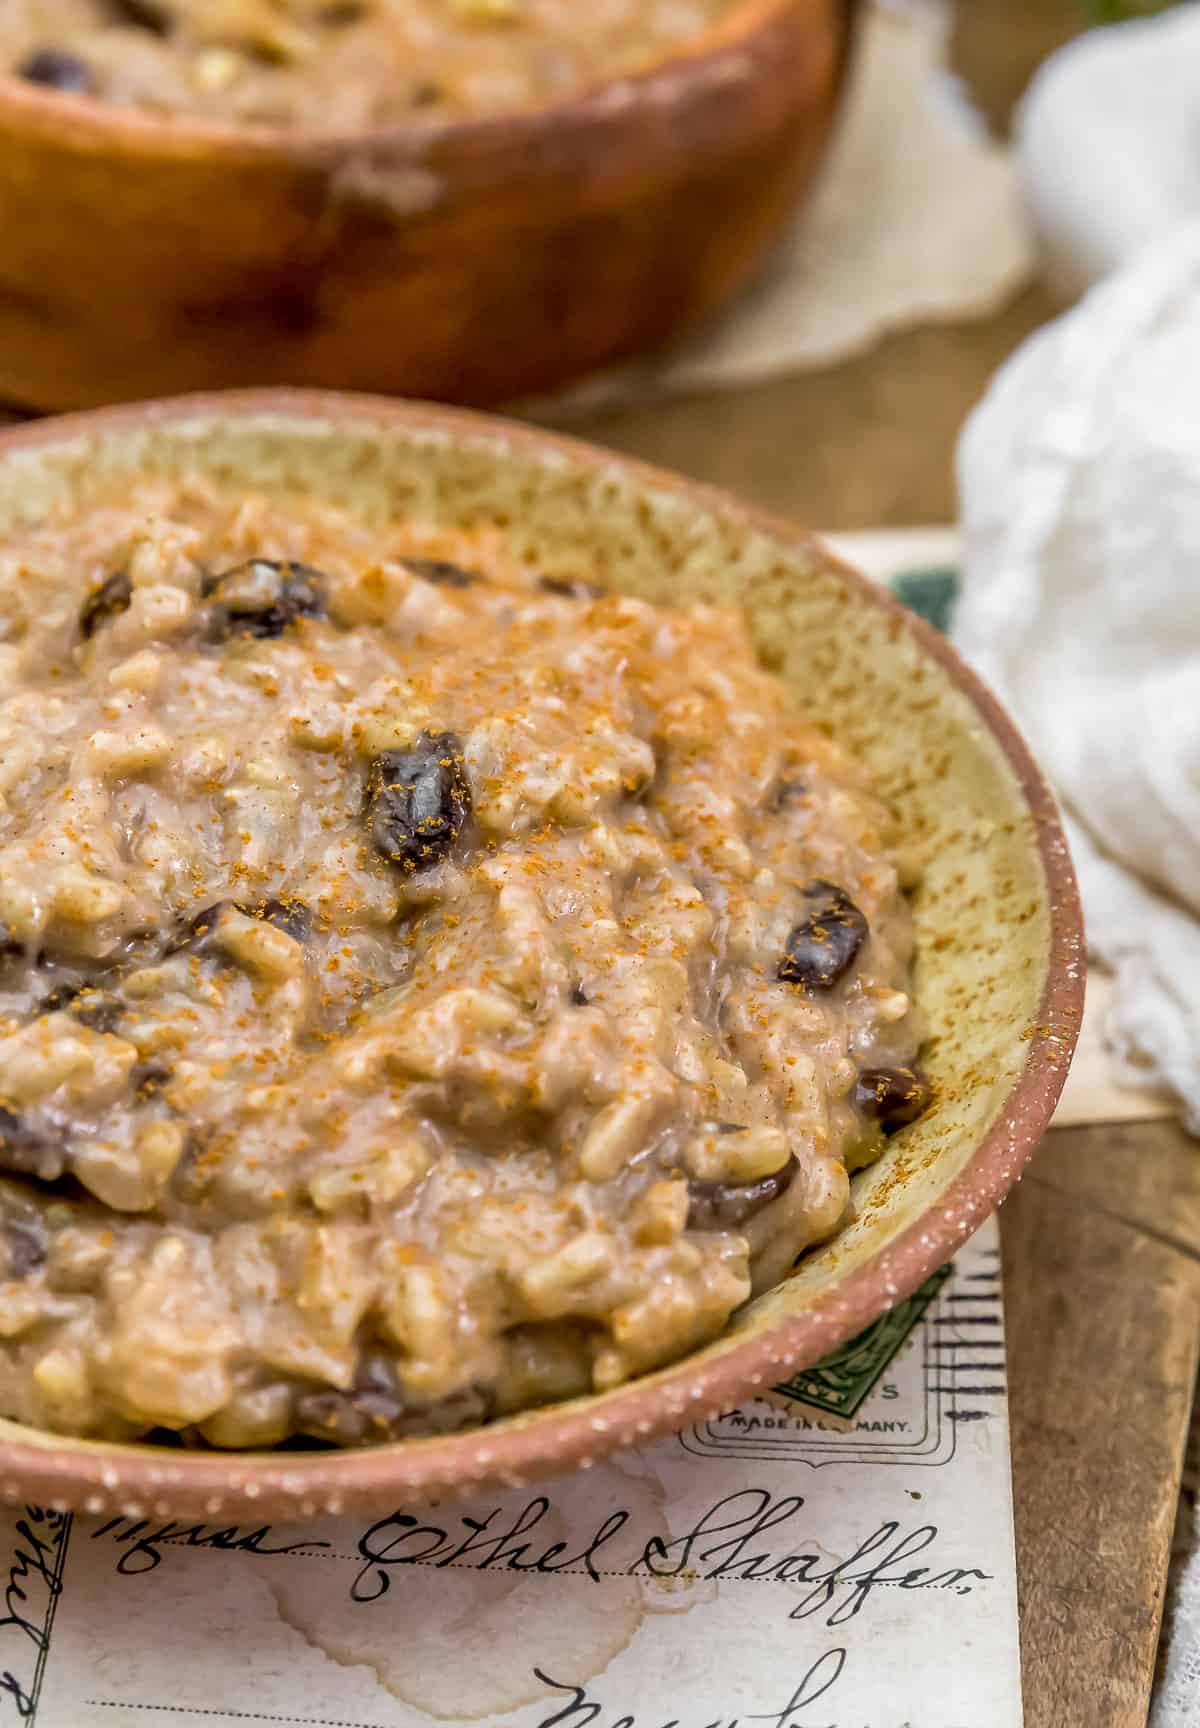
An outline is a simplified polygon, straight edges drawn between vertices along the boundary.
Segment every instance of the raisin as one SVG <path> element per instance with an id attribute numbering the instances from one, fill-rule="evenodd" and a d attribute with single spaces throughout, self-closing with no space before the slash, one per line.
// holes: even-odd
<path id="1" fill-rule="evenodd" d="M 808 884 L 803 893 L 812 906 L 808 916 L 792 929 L 776 974 L 781 981 L 811 990 L 831 989 L 854 963 L 869 933 L 868 921 L 841 888 L 819 879 Z"/>
<path id="2" fill-rule="evenodd" d="M 128 574 L 122 571 L 111 575 L 90 592 L 82 604 L 79 615 L 80 631 L 83 638 L 88 641 L 100 626 L 107 623 L 129 608 L 132 595 L 132 585 Z"/>
<path id="3" fill-rule="evenodd" d="M 808 786 L 805 781 L 795 778 L 780 780 L 774 789 L 769 802 L 769 806 L 773 812 L 781 812 L 801 804 L 808 795 Z"/>
<path id="4" fill-rule="evenodd" d="M 45 1182 L 57 1181 L 64 1173 L 66 1166 L 66 1149 L 60 1139 L 26 1125 L 15 1113 L 0 1105 L 0 1172 L 29 1177 Z"/>
<path id="5" fill-rule="evenodd" d="M 307 904 L 298 898 L 270 899 L 260 907 L 239 907 L 246 915 L 259 917 L 301 944 L 306 943 L 311 935 L 312 927 L 312 914 Z"/>
<path id="6" fill-rule="evenodd" d="M 124 1012 L 125 1005 L 115 994 L 88 983 L 72 983 L 58 986 L 40 1001 L 39 1008 L 41 1013 L 67 1012 L 84 1025 L 97 1032 L 112 1033 Z"/>
<path id="7" fill-rule="evenodd" d="M 229 901 L 219 901 L 205 908 L 184 923 L 167 945 L 167 953 L 175 953 L 190 948 L 202 951 L 207 947 L 222 917 L 234 904 Z"/>
<path id="8" fill-rule="evenodd" d="M 7 1254 L 7 1277 L 11 1280 L 23 1280 L 44 1263 L 47 1257 L 47 1235 L 41 1223 L 31 1218 L 20 1219 L 10 1218 L 5 1220 L 0 1228 L 0 1236 Z"/>
<path id="9" fill-rule="evenodd" d="M 690 1182 L 687 1227 L 696 1230 L 737 1229 L 761 1209 L 783 1195 L 791 1185 L 800 1166 L 793 1155 L 780 1169 L 754 1183 L 741 1184 Z"/>
<path id="10" fill-rule="evenodd" d="M 163 1447 L 175 1450 L 192 1449 L 194 1445 L 192 1437 L 194 1430 L 178 1430 L 161 1427 L 156 1427 L 146 1431 L 140 1438 L 143 1443 L 157 1448 Z"/>
<path id="11" fill-rule="evenodd" d="M 66 966 L 60 967 L 39 952 L 38 963 L 46 968 L 40 981 L 48 987 L 38 1000 L 36 1011 L 42 1013 L 65 1011 L 88 984 L 88 978 L 77 969 Z"/>
<path id="12" fill-rule="evenodd" d="M 407 1409 L 403 1394 L 385 1358 L 367 1356 L 360 1367 L 353 1388 L 347 1392 L 328 1390 L 302 1394 L 296 1402 L 296 1419 L 302 1430 L 314 1437 L 345 1446 L 384 1440 L 395 1436 Z"/>
<path id="13" fill-rule="evenodd" d="M 573 985 L 571 996 L 571 1001 L 572 1005 L 579 1007 L 590 1005 L 590 999 L 582 985 L 578 982 Z"/>
<path id="14" fill-rule="evenodd" d="M 130 1078 L 135 1092 L 139 1099 L 148 1099 L 158 1094 L 171 1078 L 171 1070 L 166 1064 L 159 1060 L 152 1058 L 133 1067 Z"/>
<path id="15" fill-rule="evenodd" d="M 65 50 L 48 47 L 33 51 L 16 68 L 17 75 L 28 82 L 61 92 L 81 94 L 90 92 L 94 86 L 92 70 L 80 56 Z"/>
<path id="16" fill-rule="evenodd" d="M 403 557 L 401 562 L 408 571 L 433 584 L 459 589 L 470 588 L 482 579 L 478 574 L 445 560 Z"/>
<path id="17" fill-rule="evenodd" d="M 902 1067 L 893 1069 L 884 1068 L 860 1071 L 855 1089 L 854 1102 L 865 1115 L 877 1122 L 884 1134 L 891 1135 L 918 1119 L 929 1106 L 933 1092 L 927 1081 L 915 1069 Z"/>
<path id="18" fill-rule="evenodd" d="M 171 15 L 169 7 L 154 0 L 111 0 L 114 9 L 125 22 L 159 35 L 167 35 L 171 24 Z"/>
<path id="19" fill-rule="evenodd" d="M 92 1030 L 102 1033 L 112 1033 L 118 1024 L 125 1010 L 125 1005 L 119 997 L 112 992 L 89 986 L 79 993 L 69 1010 L 74 1017 Z"/>
<path id="20" fill-rule="evenodd" d="M 447 857 L 472 810 L 472 798 L 460 741 L 451 733 L 421 734 L 411 750 L 382 753 L 371 761 L 366 784 L 365 813 L 373 845 L 386 858 L 411 872 L 425 870 Z"/>
<path id="21" fill-rule="evenodd" d="M 297 898 L 273 899 L 259 905 L 222 900 L 211 904 L 180 925 L 166 947 L 167 954 L 190 950 L 203 954 L 211 950 L 214 936 L 223 917 L 230 911 L 235 911 L 246 917 L 260 918 L 303 944 L 311 934 L 312 916 L 307 904 Z"/>
<path id="22" fill-rule="evenodd" d="M 169 1190 L 172 1197 L 186 1205 L 203 1206 L 209 1201 L 211 1186 L 220 1164 L 220 1157 L 214 1157 L 208 1144 L 200 1134 L 194 1133 L 188 1135 L 183 1151 L 170 1175 Z"/>
<path id="23" fill-rule="evenodd" d="M 599 599 L 604 597 L 606 590 L 599 585 L 580 580 L 574 580 L 553 576 L 541 576 L 537 584 L 542 591 L 558 596 L 580 599 Z"/>
<path id="24" fill-rule="evenodd" d="M 210 639 L 219 642 L 241 634 L 267 639 L 281 636 L 298 618 L 324 617 L 326 579 L 321 571 L 300 562 L 253 559 L 224 573 L 206 578 L 203 588 L 204 596 L 215 600 L 209 619 Z"/>
<path id="25" fill-rule="evenodd" d="M 67 1011 L 85 987 L 81 984 L 59 985 L 38 1002 L 38 1012 L 46 1014 Z"/>

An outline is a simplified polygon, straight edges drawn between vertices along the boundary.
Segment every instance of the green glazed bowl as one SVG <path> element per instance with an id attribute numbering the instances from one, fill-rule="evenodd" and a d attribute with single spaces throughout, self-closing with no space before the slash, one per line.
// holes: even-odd
<path id="1" fill-rule="evenodd" d="M 1081 1019 L 1085 974 L 1081 916 L 1071 864 L 1052 797 L 1011 720 L 939 635 L 868 580 L 836 562 L 811 536 L 722 495 L 585 445 L 462 411 L 336 394 L 272 392 L 186 398 L 47 421 L 0 435 L 0 529 L 35 521 L 62 500 L 83 501 L 119 473 L 200 471 L 263 489 L 302 489 L 381 521 L 396 514 L 497 531 L 516 553 L 660 602 L 737 601 L 746 607 L 763 661 L 794 682 L 820 725 L 870 764 L 924 870 L 914 902 L 918 943 L 916 993 L 931 1028 L 926 1063 L 937 1088 L 935 1109 L 890 1142 L 882 1161 L 854 1178 L 855 1219 L 833 1240 L 808 1254 L 785 1282 L 746 1307 L 719 1339 L 675 1364 L 610 1392 L 521 1415 L 475 1431 L 348 1452 L 215 1453 L 65 1439 L 0 1421 L 0 1491 L 6 1499 L 101 1514 L 281 1519 L 393 1505 L 581 1468 L 618 1449 L 681 1429 L 822 1358 L 920 1285 L 999 1204 L 1045 1131 L 1065 1079 Z"/>

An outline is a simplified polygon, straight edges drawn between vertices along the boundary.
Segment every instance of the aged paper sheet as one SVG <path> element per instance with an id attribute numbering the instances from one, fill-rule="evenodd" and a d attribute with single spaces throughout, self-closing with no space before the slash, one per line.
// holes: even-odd
<path id="1" fill-rule="evenodd" d="M 0 1623 L 0 1720 L 52 1728 L 205 1728 L 254 1723 L 306 1728 L 429 1728 L 433 1722 L 500 1728 L 903 1728 L 1020 1728 L 1019 1668 L 998 1235 L 990 1222 L 927 1293 L 927 1305 L 853 1417 L 842 1417 L 879 1342 L 869 1337 L 771 1399 L 754 1400 L 668 1442 L 569 1479 L 479 1500 L 299 1526 L 179 1525 L 160 1518 L 85 1520 L 30 1507 L 5 1514 L 6 1604 Z"/>

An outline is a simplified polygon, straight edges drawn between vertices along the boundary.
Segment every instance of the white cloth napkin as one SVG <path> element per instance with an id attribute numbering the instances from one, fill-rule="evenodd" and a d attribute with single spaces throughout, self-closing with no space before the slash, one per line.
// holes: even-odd
<path id="1" fill-rule="evenodd" d="M 1067 807 L 1092 949 L 1118 976 L 1110 1036 L 1131 1077 L 1163 1081 L 1180 1097 L 1190 1128 L 1200 1130 L 1200 221 L 1181 225 L 1026 344 L 1002 369 L 968 423 L 958 453 L 965 558 L 955 637 L 1013 710 Z"/>
<path id="2" fill-rule="evenodd" d="M 964 559 L 955 637 L 1014 711 L 1066 803 L 1092 951 L 1117 973 L 1109 1033 L 1128 1073 L 1165 1083 L 1180 1097 L 1189 1128 L 1200 1133 L 1200 447 L 1200 220 L 1177 224 L 1028 343 L 1000 372 L 965 429 L 958 454 Z M 1151 1728 L 1200 1728 L 1200 1526 L 1194 1478 L 1180 1509 Z M 1200 1405 L 1192 1432 L 1193 1471 L 1200 1456 Z"/>
<path id="3" fill-rule="evenodd" d="M 1048 59 L 1035 77 L 1016 117 L 1014 128 L 1023 184 L 1052 280 L 1072 296 L 1126 261 L 1180 220 L 1200 215 L 1200 6 L 1185 4 L 1154 16 L 1084 33 Z"/>

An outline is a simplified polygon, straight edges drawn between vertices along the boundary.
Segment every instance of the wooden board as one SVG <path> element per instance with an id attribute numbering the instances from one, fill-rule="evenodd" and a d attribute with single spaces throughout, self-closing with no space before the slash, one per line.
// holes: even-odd
<path id="1" fill-rule="evenodd" d="M 1002 1213 L 1017 1546 L 1027 1728 L 1145 1728 L 1165 1579 L 1200 1347 L 1200 1149 L 1171 1123 L 1055 1131 Z"/>

